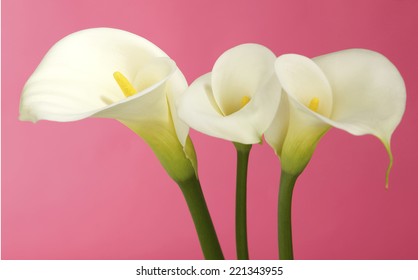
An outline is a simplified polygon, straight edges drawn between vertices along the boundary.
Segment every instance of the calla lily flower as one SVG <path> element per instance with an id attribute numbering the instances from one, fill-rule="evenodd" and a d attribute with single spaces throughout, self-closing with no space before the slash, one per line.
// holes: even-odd
<path id="1" fill-rule="evenodd" d="M 173 61 L 159 48 L 145 39 L 125 31 L 108 28 L 95 28 L 76 32 L 62 39 L 51 48 L 24 87 L 20 107 L 20 120 L 30 121 L 47 120 L 63 122 L 80 120 L 89 117 L 110 118 L 118 120 L 136 133 L 149 144 L 170 176 L 177 182 L 186 180 L 196 174 L 196 158 L 192 144 L 188 136 L 188 126 L 179 119 L 174 104 L 187 87 L 187 82 Z"/>
<path id="2" fill-rule="evenodd" d="M 178 110 L 181 118 L 194 129 L 209 135 L 234 142 L 237 153 L 236 207 L 236 246 L 238 259 L 249 259 L 247 236 L 246 209 L 246 193 L 248 160 L 252 144 L 262 142 L 262 136 L 274 117 L 280 101 L 281 89 L 274 72 L 275 55 L 270 50 L 263 46 L 255 44 L 242 44 L 226 51 L 216 61 L 211 72 L 202 76 L 193 82 L 180 101 Z"/>
<path id="3" fill-rule="evenodd" d="M 80 31 L 66 37 L 52 47 L 25 85 L 21 99 L 20 119 L 35 122 L 39 120 L 66 121 L 74 121 L 89 117 L 112 118 L 118 120 L 144 139 L 154 152 L 170 176 L 179 186 L 184 196 L 194 222 L 204 256 L 208 259 L 224 259 L 223 255 L 204 197 L 197 175 L 197 165 L 195 152 L 188 134 L 189 127 L 178 118 L 175 104 L 187 87 L 187 82 L 172 60 L 159 48 L 145 39 L 125 31 L 107 28 L 98 28 Z"/>
<path id="4" fill-rule="evenodd" d="M 274 75 L 274 67 L 275 55 L 268 49 L 263 46 L 255 44 L 243 44 L 230 49 L 221 55 L 215 63 L 211 72 L 200 77 L 193 82 L 180 101 L 178 111 L 181 118 L 193 128 L 208 135 L 243 144 L 252 144 L 261 142 L 263 133 L 267 129 L 275 114 L 280 100 L 280 87 Z"/>
<path id="5" fill-rule="evenodd" d="M 318 142 L 330 127 L 334 127 L 344 130 L 354 135 L 361 135 L 370 134 L 376 136 L 384 145 L 389 155 L 390 161 L 386 179 L 388 184 L 388 176 L 392 163 L 392 154 L 390 148 L 390 141 L 392 134 L 402 118 L 405 109 L 406 91 L 403 79 L 397 69 L 387 58 L 380 54 L 369 50 L 361 49 L 350 49 L 328 54 L 311 59 L 300 55 L 288 54 L 278 57 L 275 64 L 276 73 L 283 90 L 281 103 L 274 120 L 265 135 L 266 141 L 270 144 L 281 159 L 282 169 L 289 174 L 297 175 L 301 173 L 309 161 Z"/>

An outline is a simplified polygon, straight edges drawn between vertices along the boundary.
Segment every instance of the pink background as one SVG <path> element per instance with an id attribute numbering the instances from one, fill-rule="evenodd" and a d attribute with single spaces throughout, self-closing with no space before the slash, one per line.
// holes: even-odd
<path id="1" fill-rule="evenodd" d="M 165 50 L 177 63 L 190 82 L 210 70 L 217 57 L 226 50 L 238 44 L 252 42 L 264 44 L 278 55 L 291 52 L 312 56 L 354 47 L 368 48 L 383 53 L 398 67 L 406 82 L 408 96 L 406 113 L 393 138 L 394 166 L 391 174 L 389 191 L 385 191 L 385 171 L 388 161 L 384 148 L 377 139 L 370 136 L 358 137 L 333 129 L 321 141 L 309 166 L 298 182 L 294 195 L 294 250 L 296 259 L 418 259 L 418 188 L 416 179 L 418 154 L 418 38 L 418 1 L 410 0 L 306 1 L 149 1 L 127 0 L 110 1 L 2 0 L 2 255 L 2 259 L 201 259 L 202 255 L 188 210 L 179 190 L 165 173 L 153 154 L 143 141 L 115 120 L 91 119 L 70 123 L 41 122 L 37 124 L 17 121 L 20 93 L 25 82 L 53 43 L 68 34 L 85 28 L 105 26 L 124 29 L 145 37 Z M 231 143 L 191 131 L 198 155 L 201 180 L 225 256 L 230 259 L 235 258 L 234 231 L 234 207 L 235 151 Z M 250 256 L 255 259 L 277 259 L 276 222 L 276 205 L 280 165 L 269 146 L 265 144 L 253 147 L 250 161 L 248 215 Z"/>

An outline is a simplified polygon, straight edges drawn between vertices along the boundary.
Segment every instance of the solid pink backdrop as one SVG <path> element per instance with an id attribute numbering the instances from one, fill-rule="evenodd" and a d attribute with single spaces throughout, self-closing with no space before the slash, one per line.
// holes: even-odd
<path id="1" fill-rule="evenodd" d="M 57 41 L 70 33 L 87 28 L 104 26 L 124 29 L 144 37 L 159 46 L 173 58 L 190 82 L 210 70 L 220 53 L 238 44 L 252 42 L 265 45 L 278 55 L 285 53 L 296 53 L 313 56 L 354 47 L 367 48 L 384 54 L 397 66 L 404 78 L 407 89 L 407 109 L 403 120 L 394 135 L 392 143 L 395 160 L 388 192 L 384 187 L 388 158 L 381 142 L 370 136 L 358 137 L 333 129 L 322 139 L 309 166 L 299 180 L 295 189 L 293 206 L 294 250 L 296 259 L 418 259 L 418 187 L 416 182 L 418 153 L 418 51 L 418 1 L 410 0 L 306 1 L 151 1 L 126 0 L 110 1 L 2 0 L 2 255 L 2 259 L 201 259 L 202 255 L 190 216 L 178 187 L 168 177 L 151 151 L 141 139 L 116 121 L 101 119 L 91 119 L 70 123 L 40 122 L 36 124 L 18 121 L 19 100 L 22 87 L 49 48 Z M 235 151 L 231 143 L 192 131 L 191 135 L 198 154 L 200 179 L 226 258 L 235 259 L 234 216 Z M 248 218 L 250 255 L 254 259 L 275 259 L 278 255 L 276 235 L 276 211 L 280 164 L 268 144 L 254 146 L 251 154 L 249 170 Z"/>

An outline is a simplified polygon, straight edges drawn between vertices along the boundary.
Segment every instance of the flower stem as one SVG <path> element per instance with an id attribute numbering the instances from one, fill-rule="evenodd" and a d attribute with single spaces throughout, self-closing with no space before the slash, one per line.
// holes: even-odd
<path id="1" fill-rule="evenodd" d="M 278 211 L 278 233 L 279 255 L 280 260 L 291 260 L 294 258 L 293 254 L 292 237 L 291 214 L 291 210 L 292 196 L 295 183 L 299 175 L 294 175 L 282 170 L 281 173 L 279 194 Z"/>
<path id="2" fill-rule="evenodd" d="M 246 199 L 247 195 L 246 193 L 247 185 L 247 174 L 249 154 L 251 149 L 252 145 L 249 145 L 237 143 L 234 142 L 237 152 L 237 162 L 236 185 L 236 216 L 235 214 L 236 222 L 236 239 L 237 259 L 242 260 L 248 260 L 249 258 L 247 235 L 246 203 Z"/>
<path id="3" fill-rule="evenodd" d="M 210 260 L 223 260 L 224 258 L 213 223 L 203 194 L 199 180 L 194 176 L 190 179 L 183 182 L 178 182 L 184 196 L 193 220 L 198 236 L 199 240 L 205 259 Z"/>

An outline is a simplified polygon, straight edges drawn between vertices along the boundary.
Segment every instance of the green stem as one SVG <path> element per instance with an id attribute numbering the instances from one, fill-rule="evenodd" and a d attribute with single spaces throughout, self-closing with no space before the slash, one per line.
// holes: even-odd
<path id="1" fill-rule="evenodd" d="M 283 170 L 282 169 L 281 173 L 279 194 L 278 211 L 278 232 L 279 254 L 279 258 L 282 260 L 291 260 L 294 258 L 293 253 L 292 238 L 291 215 L 291 210 L 292 196 L 295 183 L 299 175 L 290 174 Z"/>
<path id="2" fill-rule="evenodd" d="M 210 260 L 223 260 L 224 258 L 216 233 L 201 187 L 199 180 L 193 176 L 192 178 L 186 181 L 178 183 L 184 196 L 193 220 L 198 236 L 199 240 L 205 259 Z"/>
<path id="3" fill-rule="evenodd" d="M 248 260 L 249 258 L 247 235 L 246 203 L 246 198 L 247 196 L 246 192 L 247 186 L 247 174 L 249 154 L 251 149 L 252 145 L 247 145 L 238 143 L 234 143 L 237 151 L 237 162 L 236 185 L 236 216 L 235 214 L 236 222 L 236 239 L 237 259 L 242 260 Z"/>

